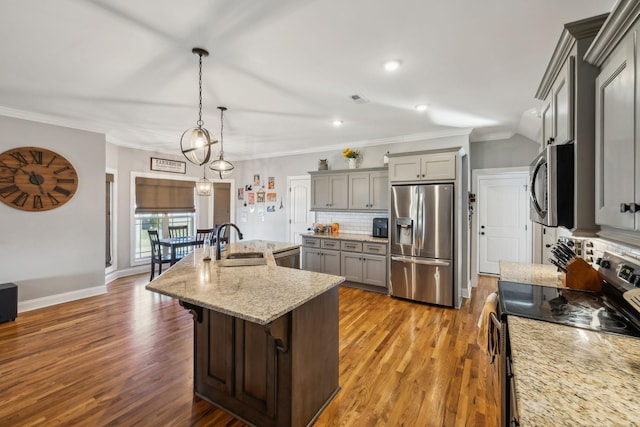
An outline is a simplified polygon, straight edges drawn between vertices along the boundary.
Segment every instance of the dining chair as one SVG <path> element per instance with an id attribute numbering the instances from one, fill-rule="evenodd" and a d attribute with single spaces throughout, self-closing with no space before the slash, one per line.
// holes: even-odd
<path id="1" fill-rule="evenodd" d="M 179 237 L 185 237 L 189 235 L 188 229 L 188 225 L 182 225 L 180 226 L 169 226 L 168 228 L 169 232 L 169 236 L 170 238 Z"/>
<path id="2" fill-rule="evenodd" d="M 215 228 L 212 228 L 208 229 L 197 229 L 196 236 L 196 247 L 202 247 L 205 240 L 205 239 L 209 239 L 210 244 L 213 245 L 215 242 L 215 236 L 214 234 Z"/>
<path id="3" fill-rule="evenodd" d="M 152 255 L 151 256 L 151 273 L 150 280 L 153 280 L 155 273 L 155 265 L 158 264 L 159 268 L 158 275 L 162 274 L 162 266 L 164 263 L 171 264 L 171 255 L 162 255 L 162 248 L 160 245 L 159 240 L 158 230 L 147 230 L 151 244 Z"/>

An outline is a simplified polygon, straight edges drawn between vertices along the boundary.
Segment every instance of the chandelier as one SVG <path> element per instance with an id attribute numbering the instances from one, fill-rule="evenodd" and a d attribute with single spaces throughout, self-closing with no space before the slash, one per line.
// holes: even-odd
<path id="1" fill-rule="evenodd" d="M 223 140 L 223 115 L 227 108 L 223 106 L 219 106 L 218 108 L 220 111 L 220 119 L 221 123 L 220 128 L 220 151 L 219 158 L 211 162 L 209 167 L 219 175 L 221 179 L 227 177 L 231 175 L 235 165 L 224 159 Z"/>
<path id="2" fill-rule="evenodd" d="M 196 184 L 196 191 L 199 196 L 209 196 L 211 195 L 212 185 L 211 181 L 209 181 L 206 177 L 206 167 L 203 167 L 203 178 L 199 180 Z"/>
<path id="3" fill-rule="evenodd" d="M 208 162 L 211 156 L 211 145 L 218 143 L 211 136 L 208 130 L 203 127 L 204 123 L 202 119 L 202 57 L 210 55 L 207 50 L 200 48 L 193 48 L 191 52 L 199 56 L 199 117 L 195 127 L 187 129 L 182 135 L 180 141 L 181 150 L 184 156 L 192 163 L 199 165 L 203 165 Z"/>

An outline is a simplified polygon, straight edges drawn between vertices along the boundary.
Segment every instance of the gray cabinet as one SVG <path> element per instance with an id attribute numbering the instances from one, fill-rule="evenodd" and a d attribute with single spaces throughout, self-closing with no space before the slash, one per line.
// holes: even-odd
<path id="1" fill-rule="evenodd" d="M 596 159 L 596 220 L 598 224 L 629 230 L 637 229 L 635 212 L 631 212 L 630 206 L 640 202 L 636 197 L 635 191 L 638 177 L 636 160 L 633 154 L 636 149 L 636 140 L 634 134 L 635 119 L 634 114 L 634 88 L 635 72 L 633 31 L 624 38 L 616 50 L 603 65 L 600 74 L 596 80 Z"/>
<path id="2" fill-rule="evenodd" d="M 348 209 L 353 210 L 365 210 L 386 211 L 388 208 L 389 196 L 388 187 L 388 174 L 386 170 L 385 171 L 365 172 L 349 173 L 349 196 Z"/>
<path id="3" fill-rule="evenodd" d="M 599 236 L 640 245 L 640 219 L 638 215 L 640 207 L 640 132 L 637 128 L 640 124 L 640 83 L 637 38 L 640 34 L 640 2 L 628 0 L 621 0 L 616 5 L 605 24 L 585 55 L 585 60 L 601 69 L 595 83 L 595 98 L 596 156 L 595 169 L 596 175 L 595 210 L 596 220 L 602 227 Z"/>
<path id="4" fill-rule="evenodd" d="M 303 243 L 301 255 L 302 259 L 302 269 L 306 270 L 335 275 L 340 275 L 340 257 L 339 244 L 337 241 L 333 242 L 324 239 L 313 237 L 303 237 Z M 335 246 L 335 249 L 327 249 Z"/>
<path id="5" fill-rule="evenodd" d="M 591 18 L 565 24 L 535 95 L 539 99 L 544 101 L 541 118 L 542 130 L 542 148 L 549 144 L 560 144 L 571 143 L 574 151 L 574 205 L 572 233 L 577 236 L 593 236 L 598 230 L 594 213 L 595 197 L 595 127 L 594 123 L 595 107 L 595 98 L 594 85 L 599 69 L 583 60 L 585 53 L 606 19 L 606 14 Z"/>
<path id="6" fill-rule="evenodd" d="M 331 238 L 313 237 L 303 236 L 302 257 L 302 268 L 311 271 L 344 276 L 348 281 L 381 287 L 386 289 L 387 283 L 387 245 L 384 243 L 364 242 Z"/>
<path id="7" fill-rule="evenodd" d="M 311 197 L 312 195 L 311 206 L 312 210 L 335 210 L 347 208 L 348 192 L 348 182 L 346 174 L 337 174 L 323 175 L 315 175 L 311 177 Z"/>
<path id="8" fill-rule="evenodd" d="M 456 176 L 456 152 L 449 151 L 445 152 L 416 155 L 400 156 L 389 155 L 389 182 L 416 181 L 446 181 L 455 180 Z"/>
<path id="9" fill-rule="evenodd" d="M 388 174 L 386 168 L 370 168 L 370 169 L 327 172 L 309 172 L 311 176 L 311 211 L 330 211 L 334 210 L 349 211 L 378 211 L 385 212 L 388 208 Z"/>
<path id="10" fill-rule="evenodd" d="M 359 242 L 343 241 L 341 246 L 342 250 L 341 255 L 341 274 L 349 281 L 382 287 L 386 287 L 387 267 L 386 245 L 382 244 L 365 242 L 364 244 Z"/>

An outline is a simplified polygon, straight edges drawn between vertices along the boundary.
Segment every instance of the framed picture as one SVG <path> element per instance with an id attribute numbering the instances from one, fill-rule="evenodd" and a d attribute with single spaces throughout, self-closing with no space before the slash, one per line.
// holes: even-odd
<path id="1" fill-rule="evenodd" d="M 277 200 L 277 193 L 266 193 L 266 200 L 269 202 L 276 202 Z"/>
<path id="2" fill-rule="evenodd" d="M 248 204 L 250 205 L 254 205 L 255 201 L 255 193 L 253 192 L 249 192 L 248 195 Z"/>
<path id="3" fill-rule="evenodd" d="M 158 171 L 175 173 L 186 174 L 186 162 L 167 159 L 164 159 L 152 157 L 150 159 L 150 170 L 154 171 Z"/>
<path id="4" fill-rule="evenodd" d="M 264 203 L 265 201 L 265 192 L 261 190 L 256 193 L 256 199 L 257 203 Z"/>
<path id="5" fill-rule="evenodd" d="M 260 175 L 258 174 L 254 174 L 254 178 L 253 181 L 254 185 L 258 186 L 259 184 L 260 186 Z"/>
<path id="6" fill-rule="evenodd" d="M 268 177 L 268 189 L 275 189 L 275 177 Z"/>
<path id="7" fill-rule="evenodd" d="M 244 188 L 238 188 L 237 200 L 241 201 L 244 200 Z"/>

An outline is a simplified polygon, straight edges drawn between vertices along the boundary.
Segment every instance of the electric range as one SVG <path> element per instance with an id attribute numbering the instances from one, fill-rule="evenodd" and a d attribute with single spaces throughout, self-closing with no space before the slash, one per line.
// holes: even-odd
<path id="1" fill-rule="evenodd" d="M 596 292 L 565 288 L 558 288 L 504 281 L 499 281 L 499 298 L 502 320 L 505 321 L 507 314 L 596 331 L 623 335 L 640 338 L 640 286 L 640 267 L 640 261 L 619 256 L 606 252 L 599 262 L 599 273 L 603 280 L 601 292 Z"/>

